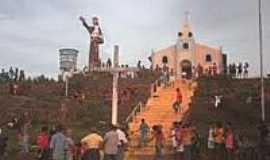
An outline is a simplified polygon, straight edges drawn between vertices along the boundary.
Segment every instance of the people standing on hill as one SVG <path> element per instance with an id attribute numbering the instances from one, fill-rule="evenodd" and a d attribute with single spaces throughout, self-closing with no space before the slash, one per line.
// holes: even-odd
<path id="1" fill-rule="evenodd" d="M 112 63 L 110 58 L 109 57 L 106 63 L 106 67 L 108 68 L 111 68 L 112 67 Z"/>
<path id="2" fill-rule="evenodd" d="M 83 155 L 83 160 L 100 160 L 101 158 L 101 151 L 103 144 L 103 138 L 97 133 L 97 129 L 96 128 L 92 128 L 90 134 L 81 140 L 81 144 L 85 147 L 85 151 Z"/>
<path id="3" fill-rule="evenodd" d="M 127 136 L 125 132 L 123 130 L 120 125 L 117 125 L 117 132 L 119 140 L 118 145 L 118 147 L 117 160 L 124 160 L 125 158 L 125 154 L 126 148 L 128 144 Z"/>
<path id="4" fill-rule="evenodd" d="M 163 160 L 164 158 L 163 152 L 165 140 L 165 138 L 164 134 L 162 130 L 162 126 L 160 125 L 156 125 L 154 126 L 153 127 L 153 135 L 151 139 L 150 137 L 150 141 L 154 140 L 155 144 L 155 151 L 154 160 Z"/>
<path id="5" fill-rule="evenodd" d="M 227 128 L 225 135 L 225 140 L 226 156 L 226 160 L 233 160 L 234 154 L 234 148 L 235 150 L 234 142 L 234 138 L 233 133 L 231 127 Z"/>
<path id="6" fill-rule="evenodd" d="M 268 127 L 266 123 L 262 121 L 262 123 L 261 121 L 258 127 L 257 126 L 259 133 L 259 143 L 258 143 L 260 155 L 261 159 L 264 160 L 268 157 L 266 156 L 270 156 L 269 152 L 270 146 L 270 132 Z"/>
<path id="7" fill-rule="evenodd" d="M 141 123 L 139 127 L 140 138 L 139 143 L 139 147 L 144 147 L 146 145 L 147 141 L 147 137 L 150 130 L 150 128 L 148 124 L 146 122 L 144 118 L 143 120 L 142 118 Z"/>
<path id="8" fill-rule="evenodd" d="M 20 138 L 19 136 L 20 140 L 22 149 L 22 153 L 29 153 L 30 151 L 30 139 L 29 130 L 31 126 L 31 121 L 28 121 L 24 123 L 21 129 Z"/>
<path id="9" fill-rule="evenodd" d="M 14 81 L 18 81 L 19 75 L 19 69 L 17 68 L 15 68 L 15 72 Z"/>
<path id="10" fill-rule="evenodd" d="M 51 151 L 53 160 L 65 160 L 65 148 L 66 138 L 64 134 L 63 135 L 64 130 L 62 126 L 60 125 L 56 127 L 56 132 L 51 138 L 50 145 L 49 147 Z"/>
<path id="11" fill-rule="evenodd" d="M 214 103 L 215 109 L 218 109 L 222 101 L 223 96 L 221 95 L 217 95 L 213 98 L 215 98 L 215 105 Z"/>
<path id="12" fill-rule="evenodd" d="M 243 66 L 241 62 L 240 62 L 237 67 L 238 69 L 237 68 L 238 73 L 237 71 L 237 76 L 238 78 L 242 78 L 243 68 Z"/>
<path id="13" fill-rule="evenodd" d="M 25 74 L 24 70 L 20 70 L 20 72 L 18 80 L 20 81 L 24 81 L 25 79 Z"/>
<path id="14" fill-rule="evenodd" d="M 12 67 L 10 67 L 9 72 L 8 76 L 9 74 L 9 80 L 14 80 L 15 76 L 15 73 Z"/>
<path id="15" fill-rule="evenodd" d="M 213 76 L 216 76 L 217 74 L 217 64 L 215 63 L 213 63 L 213 68 L 212 66 L 213 72 Z"/>
<path id="16" fill-rule="evenodd" d="M 208 150 L 208 154 L 211 159 L 213 158 L 215 147 L 215 138 L 214 136 L 215 132 L 214 134 L 215 130 L 215 126 L 212 122 L 209 126 L 208 137 L 208 142 L 207 146 Z"/>
<path id="17" fill-rule="evenodd" d="M 141 60 L 140 59 L 137 63 L 137 68 L 140 69 L 142 68 L 141 64 Z"/>
<path id="18" fill-rule="evenodd" d="M 3 135 L 2 130 L 0 127 L 0 160 L 5 160 L 6 149 L 7 147 L 7 142 L 8 138 Z"/>
<path id="19" fill-rule="evenodd" d="M 171 140 L 173 149 L 174 159 L 175 160 L 177 159 L 177 144 L 178 146 L 176 136 L 176 131 L 178 127 L 177 122 L 173 122 L 173 124 L 171 130 Z"/>
<path id="20" fill-rule="evenodd" d="M 75 145 L 74 141 L 72 137 L 72 130 L 70 129 L 66 129 L 65 132 L 65 139 L 66 137 L 65 142 L 65 160 L 73 160 L 74 155 L 74 151 Z"/>
<path id="21" fill-rule="evenodd" d="M 209 77 L 212 76 L 213 69 L 211 65 L 208 67 L 208 75 Z"/>
<path id="22" fill-rule="evenodd" d="M 177 159 L 181 159 L 182 156 L 183 158 L 184 147 L 182 139 L 182 122 L 177 122 L 177 126 L 175 130 L 175 136 L 177 145 L 176 149 Z"/>
<path id="23" fill-rule="evenodd" d="M 38 159 L 41 160 L 48 160 L 49 156 L 49 142 L 48 127 L 45 127 L 45 126 L 41 128 L 41 132 L 39 134 L 37 138 L 38 154 Z"/>
<path id="24" fill-rule="evenodd" d="M 112 124 L 110 127 L 110 130 L 105 134 L 104 139 L 104 146 L 105 160 L 117 160 L 118 147 L 119 139 L 117 131 L 117 127 Z"/>
<path id="25" fill-rule="evenodd" d="M 251 144 L 248 138 L 246 138 L 248 137 L 242 134 L 243 133 L 238 132 L 235 137 L 236 140 L 235 141 L 236 143 L 235 144 L 237 148 L 237 156 L 239 160 L 244 160 L 248 159 L 250 154 L 250 150 Z"/>
<path id="26" fill-rule="evenodd" d="M 182 111 L 181 107 L 182 99 L 182 94 L 179 88 L 177 88 L 176 91 L 176 95 L 175 100 L 172 106 L 176 114 L 177 113 L 180 111 L 181 114 Z"/>
<path id="27" fill-rule="evenodd" d="M 233 63 L 232 66 L 232 77 L 235 78 L 236 78 L 237 71 L 237 67 L 235 63 Z"/>
<path id="28" fill-rule="evenodd" d="M 248 78 L 248 72 L 249 64 L 246 62 L 245 62 L 243 67 L 244 69 L 244 73 L 243 77 L 246 78 Z"/>
<path id="29" fill-rule="evenodd" d="M 233 76 L 233 71 L 232 64 L 229 64 L 229 76 L 233 77 L 231 76 Z"/>
<path id="30" fill-rule="evenodd" d="M 202 76 L 203 74 L 203 68 L 201 64 L 198 64 L 197 69 L 197 74 L 196 78 L 198 78 Z"/>
<path id="31" fill-rule="evenodd" d="M 193 156 L 192 150 L 194 142 L 194 139 L 195 137 L 193 129 L 189 123 L 188 123 L 184 125 L 182 131 L 182 140 L 184 147 L 184 160 L 192 160 Z"/>
<path id="32" fill-rule="evenodd" d="M 165 74 L 165 79 L 166 77 L 165 83 L 165 87 L 169 87 L 170 85 L 170 75 L 169 71 L 166 71 Z"/>
<path id="33" fill-rule="evenodd" d="M 209 126 L 208 139 L 208 149 L 211 150 L 215 149 L 215 141 L 214 136 L 215 132 L 214 134 L 215 130 L 215 128 L 214 124 L 210 124 Z"/>
<path id="34" fill-rule="evenodd" d="M 224 139 L 225 141 L 224 135 L 225 135 L 223 126 L 221 122 L 217 122 L 215 128 L 214 136 L 215 138 L 215 147 L 216 153 L 215 151 L 216 157 L 215 155 L 216 160 L 218 160 L 222 157 L 224 157 Z"/>

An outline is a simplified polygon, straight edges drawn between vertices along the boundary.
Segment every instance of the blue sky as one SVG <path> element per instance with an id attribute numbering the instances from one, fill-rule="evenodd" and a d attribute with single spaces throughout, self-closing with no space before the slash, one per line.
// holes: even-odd
<path id="1" fill-rule="evenodd" d="M 135 65 L 140 58 L 146 65 L 148 62 L 147 57 L 150 55 L 151 49 L 156 50 L 175 43 L 177 34 L 184 20 L 184 12 L 188 10 L 191 14 L 191 21 L 196 40 L 215 47 L 223 46 L 224 50 L 228 55 L 231 62 L 248 61 L 251 65 L 251 69 L 252 75 L 258 75 L 259 71 L 258 44 L 258 25 L 257 0 L 166 0 L 65 0 L 0 0 L 0 68 L 7 68 L 12 65 L 25 69 L 28 74 L 37 75 L 42 73 L 54 77 L 59 73 L 58 56 L 58 49 L 65 47 L 73 47 L 79 50 L 79 69 L 87 64 L 89 44 L 89 37 L 87 31 L 82 27 L 78 17 L 82 15 L 86 17 L 89 23 L 91 22 L 91 17 L 97 15 L 100 19 L 105 38 L 105 43 L 102 47 L 102 57 L 104 60 L 112 54 L 113 45 L 118 44 L 120 47 L 120 62 Z M 265 72 L 270 74 L 270 63 L 268 63 L 270 56 L 270 16 L 270 0 L 263 0 L 264 46 L 264 52 Z"/>

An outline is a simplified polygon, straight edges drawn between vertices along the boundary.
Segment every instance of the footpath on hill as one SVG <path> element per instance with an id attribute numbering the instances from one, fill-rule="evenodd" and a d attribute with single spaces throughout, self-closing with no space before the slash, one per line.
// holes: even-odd
<path id="1" fill-rule="evenodd" d="M 157 93 L 153 97 L 149 98 L 144 109 L 144 111 L 137 115 L 134 119 L 129 125 L 131 134 L 130 137 L 131 141 L 127 159 L 132 160 L 137 160 L 144 159 L 147 157 L 152 158 L 154 154 L 154 146 L 152 141 L 147 147 L 141 147 L 143 148 L 138 147 L 139 137 L 137 130 L 138 130 L 141 120 L 141 119 L 145 119 L 146 122 L 152 127 L 155 125 L 161 125 L 166 138 L 165 147 L 165 153 L 167 156 L 171 154 L 172 150 L 171 134 L 171 129 L 173 122 L 177 121 L 181 121 L 183 117 L 188 110 L 191 102 L 191 98 L 193 95 L 195 89 L 196 83 L 191 81 L 183 80 L 178 80 L 167 87 L 161 87 L 157 89 Z M 175 113 L 172 107 L 173 102 L 175 101 L 176 91 L 177 87 L 181 90 L 183 97 L 183 101 L 181 106 L 183 112 Z"/>
<path id="2" fill-rule="evenodd" d="M 129 125 L 130 129 L 130 135 L 131 143 L 128 152 L 128 160 L 138 160 L 153 159 L 155 152 L 155 146 L 153 141 L 152 141 L 144 147 L 138 147 L 139 141 L 139 134 L 138 132 L 141 121 L 144 118 L 151 128 L 155 125 L 161 125 L 164 133 L 165 134 L 164 159 L 173 159 L 173 153 L 171 133 L 172 123 L 176 121 L 182 121 L 191 123 L 196 129 L 197 139 L 197 158 L 204 160 L 212 160 L 208 147 L 209 126 L 215 124 L 222 124 L 223 128 L 225 132 L 224 137 L 227 133 L 227 128 L 232 129 L 234 139 L 235 151 L 231 154 L 236 158 L 249 155 L 249 159 L 255 159 L 263 155 L 263 150 L 258 149 L 261 130 L 260 132 L 261 125 L 260 121 L 261 117 L 260 102 L 260 83 L 259 79 L 236 79 L 226 76 L 219 76 L 215 77 L 202 77 L 195 82 L 191 83 L 188 81 L 176 81 L 174 86 L 164 87 L 158 88 L 157 93 L 147 101 L 144 111 L 138 114 Z M 184 97 L 183 100 L 184 112 L 181 114 L 175 114 L 172 108 L 173 101 L 174 101 L 176 88 L 180 88 Z M 270 111 L 268 107 L 270 104 L 270 81 L 266 79 L 265 84 L 266 120 L 266 124 L 269 124 L 269 120 Z M 215 106 L 216 96 L 220 96 L 221 100 L 218 106 Z M 218 153 L 216 156 L 220 156 Z M 269 150 L 267 152 L 269 155 Z"/>
<path id="3" fill-rule="evenodd" d="M 261 118 L 260 79 L 252 78 L 254 79 L 234 79 L 228 76 L 220 76 L 216 77 L 203 77 L 198 80 L 198 87 L 192 100 L 190 112 L 188 119 L 194 122 L 198 130 L 203 137 L 207 137 L 208 132 L 209 124 L 215 122 L 230 123 L 235 133 L 243 135 L 249 139 L 255 145 L 258 138 L 258 125 L 260 124 Z M 269 107 L 270 103 L 270 80 L 265 79 L 265 93 L 266 115 L 266 122 L 270 123 L 270 111 Z M 220 105 L 216 109 L 215 104 L 215 96 L 222 96 Z"/>

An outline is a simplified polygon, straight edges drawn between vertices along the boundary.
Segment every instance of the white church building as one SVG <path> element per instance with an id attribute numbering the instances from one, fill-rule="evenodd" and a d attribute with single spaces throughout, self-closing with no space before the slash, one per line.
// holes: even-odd
<path id="1" fill-rule="evenodd" d="M 150 57 L 153 69 L 157 67 L 162 68 L 166 66 L 169 70 L 172 73 L 176 76 L 180 76 L 184 73 L 189 77 L 193 76 L 192 75 L 199 66 L 202 69 L 203 73 L 208 73 L 212 66 L 214 65 L 217 73 L 218 74 L 224 73 L 223 72 L 227 62 L 227 57 L 222 51 L 222 47 L 214 48 L 200 43 L 196 41 L 189 22 L 187 17 L 182 27 L 180 32 L 178 33 L 176 43 L 166 48 L 155 51 L 153 51 L 151 57 Z"/>

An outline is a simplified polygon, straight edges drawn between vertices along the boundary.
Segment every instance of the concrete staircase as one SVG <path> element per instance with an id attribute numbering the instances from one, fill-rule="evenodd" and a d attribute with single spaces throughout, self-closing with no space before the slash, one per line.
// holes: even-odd
<path id="1" fill-rule="evenodd" d="M 166 142 L 164 151 L 165 155 L 169 155 L 172 153 L 171 140 L 170 136 L 172 124 L 174 121 L 181 120 L 183 116 L 187 111 L 189 109 L 189 105 L 195 89 L 196 87 L 196 83 L 191 81 L 183 80 L 178 80 L 173 82 L 173 85 L 165 88 L 163 87 L 158 88 L 156 96 L 149 98 L 144 110 L 144 112 L 142 112 L 134 118 L 134 120 L 129 124 L 130 130 L 130 142 L 129 149 L 127 157 L 128 160 L 142 160 L 149 159 L 153 158 L 154 152 L 154 142 L 151 142 L 145 147 L 138 148 L 139 136 L 138 131 L 140 123 L 143 117 L 151 128 L 154 125 L 162 125 L 165 136 Z M 172 105 L 175 99 L 176 93 L 176 88 L 180 88 L 183 95 L 182 113 L 175 113 L 172 108 Z"/>

